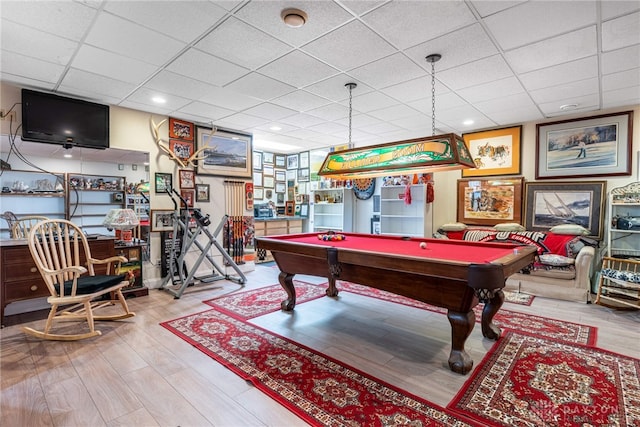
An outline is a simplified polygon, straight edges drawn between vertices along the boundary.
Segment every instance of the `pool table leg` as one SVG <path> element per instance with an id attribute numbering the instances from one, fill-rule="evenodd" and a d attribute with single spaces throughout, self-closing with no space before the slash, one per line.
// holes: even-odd
<path id="1" fill-rule="evenodd" d="M 481 321 L 482 332 L 483 336 L 489 339 L 496 340 L 500 337 L 501 331 L 499 327 L 491 322 L 495 315 L 503 305 L 505 298 L 504 292 L 500 289 L 495 292 L 493 297 L 487 302 L 485 304 L 482 312 Z"/>
<path id="2" fill-rule="evenodd" d="M 338 295 L 338 290 L 336 286 L 336 279 L 331 277 L 330 277 L 328 281 L 328 287 L 325 292 L 327 296 L 332 297 L 337 297 Z"/>
<path id="3" fill-rule="evenodd" d="M 474 326 L 476 318 L 473 310 L 466 313 L 456 312 L 449 310 L 447 316 L 452 328 L 452 347 L 448 361 L 450 369 L 455 372 L 461 374 L 466 374 L 473 368 L 473 361 L 464 349 L 464 345 Z"/>
<path id="4" fill-rule="evenodd" d="M 294 309 L 296 302 L 296 292 L 293 284 L 293 280 L 294 274 L 290 274 L 285 272 L 280 272 L 278 279 L 282 287 L 286 291 L 288 298 L 281 302 L 281 309 L 285 311 L 291 311 Z"/>

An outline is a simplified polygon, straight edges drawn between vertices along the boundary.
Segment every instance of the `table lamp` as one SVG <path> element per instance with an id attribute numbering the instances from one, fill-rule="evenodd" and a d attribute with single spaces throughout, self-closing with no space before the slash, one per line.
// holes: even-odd
<path id="1" fill-rule="evenodd" d="M 114 229 L 116 233 L 116 239 L 125 242 L 132 242 L 132 229 L 139 225 L 139 220 L 133 209 L 111 209 L 108 213 L 103 222 L 103 225 L 110 229 Z"/>

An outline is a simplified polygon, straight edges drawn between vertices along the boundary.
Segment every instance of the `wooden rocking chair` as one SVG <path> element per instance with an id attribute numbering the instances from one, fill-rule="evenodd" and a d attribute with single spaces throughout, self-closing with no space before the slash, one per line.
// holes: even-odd
<path id="1" fill-rule="evenodd" d="M 23 332 L 42 339 L 72 341 L 101 335 L 100 331 L 94 329 L 94 320 L 118 320 L 132 317 L 136 313 L 130 312 L 121 289 L 129 283 L 124 275 L 115 274 L 121 262 L 127 262 L 125 257 L 115 256 L 102 260 L 92 258 L 86 237 L 79 227 L 67 220 L 53 219 L 40 222 L 30 230 L 28 243 L 31 254 L 51 294 L 47 301 L 52 305 L 43 332 L 24 326 Z M 90 332 L 74 334 L 56 334 L 51 332 L 54 322 L 60 320 L 86 320 Z M 117 312 L 103 315 L 94 315 L 94 310 L 119 304 L 120 308 Z M 106 265 L 106 274 L 96 275 L 94 269 L 95 265 Z M 81 264 L 81 257 L 86 260 L 86 267 Z M 108 294 L 117 299 L 105 299 Z"/>

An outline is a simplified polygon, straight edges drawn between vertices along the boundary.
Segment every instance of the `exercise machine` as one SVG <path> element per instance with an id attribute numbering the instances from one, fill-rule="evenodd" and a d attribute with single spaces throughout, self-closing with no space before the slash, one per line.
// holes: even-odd
<path id="1" fill-rule="evenodd" d="M 179 299 L 188 286 L 226 279 L 242 285 L 246 284 L 246 277 L 232 258 L 218 241 L 216 237 L 224 227 L 228 220 L 228 215 L 224 215 L 219 225 L 213 233 L 208 229 L 211 222 L 208 214 L 204 215 L 200 209 L 187 208 L 181 210 L 173 195 L 175 194 L 186 208 L 187 202 L 175 189 L 166 189 L 167 193 L 171 198 L 174 204 L 172 242 L 168 262 L 168 273 L 159 288 L 167 291 Z M 218 264 L 209 253 L 212 247 L 218 250 L 224 260 L 226 265 L 230 267 L 236 272 L 236 276 L 227 274 L 224 268 Z M 201 265 L 206 260 L 212 268 L 212 274 L 202 277 L 197 277 L 196 274 Z M 187 268 L 186 257 L 189 253 L 198 253 L 196 261 L 191 266 Z M 207 240 L 204 244 L 197 239 L 201 236 L 205 236 Z"/>

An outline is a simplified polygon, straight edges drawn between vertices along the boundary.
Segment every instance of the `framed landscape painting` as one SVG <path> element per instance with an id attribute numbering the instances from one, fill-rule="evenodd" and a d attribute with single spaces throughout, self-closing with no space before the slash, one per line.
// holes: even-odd
<path id="1" fill-rule="evenodd" d="M 554 225 L 573 224 L 579 225 L 589 230 L 590 235 L 601 239 L 603 234 L 604 206 L 606 194 L 606 181 L 582 181 L 578 182 L 529 182 L 525 184 L 525 209 L 526 213 L 525 224 L 526 229 L 532 231 L 549 231 Z"/>
<path id="2" fill-rule="evenodd" d="M 490 226 L 500 223 L 513 222 L 522 223 L 522 205 L 523 177 L 502 179 L 497 178 L 489 179 L 458 179 L 457 221 L 465 224 Z"/>
<path id="3" fill-rule="evenodd" d="M 208 175 L 216 175 L 228 177 L 233 177 L 252 178 L 252 135 L 220 129 L 212 129 L 197 127 L 197 150 L 206 147 L 201 154 L 205 157 L 201 160 L 198 160 L 197 169 L 197 174 Z"/>
<path id="4" fill-rule="evenodd" d="M 513 127 L 479 132 L 464 134 L 462 136 L 476 165 L 475 169 L 462 169 L 462 177 L 490 176 L 505 175 L 516 175 L 520 174 L 520 158 L 522 126 Z"/>
<path id="5" fill-rule="evenodd" d="M 620 113 L 602 115 L 579 119 L 567 120 L 536 125 L 536 179 L 569 178 L 604 176 L 618 176 L 631 175 L 632 161 L 632 132 L 633 110 Z"/>

